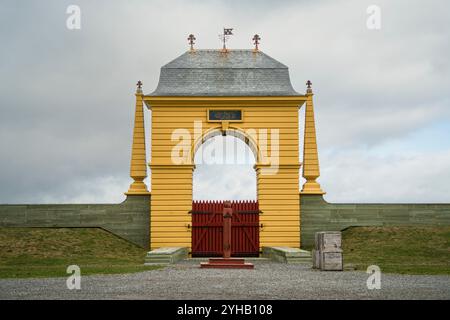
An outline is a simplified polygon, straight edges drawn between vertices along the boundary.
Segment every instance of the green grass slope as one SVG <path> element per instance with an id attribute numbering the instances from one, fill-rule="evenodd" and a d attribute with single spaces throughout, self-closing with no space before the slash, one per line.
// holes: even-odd
<path id="1" fill-rule="evenodd" d="M 427 227 L 356 227 L 347 229 L 343 233 L 343 238 L 344 264 L 352 264 L 359 270 L 366 270 L 368 265 L 378 265 L 382 272 L 392 273 L 413 274 L 450 274 L 450 226 L 434 227 Z"/>
<path id="2" fill-rule="evenodd" d="M 154 269 L 160 267 L 153 267 L 143 266 L 146 250 L 142 249 L 101 229 L 95 228 L 0 228 L 0 278 L 49 277 L 68 277 L 66 270 L 69 265 L 78 265 L 81 269 L 81 275 L 128 273 Z"/>

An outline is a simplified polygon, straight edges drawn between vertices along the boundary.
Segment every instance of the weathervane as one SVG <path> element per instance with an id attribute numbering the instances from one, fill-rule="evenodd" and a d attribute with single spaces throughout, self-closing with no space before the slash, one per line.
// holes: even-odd
<path id="1" fill-rule="evenodd" d="M 228 37 L 234 34 L 232 32 L 233 28 L 224 28 L 224 30 L 223 34 L 220 34 L 219 37 L 222 40 L 223 44 L 223 51 L 225 52 L 227 51 L 226 46 L 226 41 L 230 38 Z"/>
<path id="2" fill-rule="evenodd" d="M 306 83 L 307 87 L 307 93 L 312 93 L 312 87 L 311 89 L 312 82 L 309 80 L 308 79 Z"/>
<path id="3" fill-rule="evenodd" d="M 142 87 L 143 83 L 139 80 L 136 84 L 137 88 L 137 92 L 140 92 L 138 93 L 142 92 Z"/>
<path id="4" fill-rule="evenodd" d="M 190 51 L 194 51 L 194 47 L 192 46 L 196 43 L 194 41 L 196 40 L 195 36 L 192 34 L 190 34 L 187 39 L 189 42 L 190 47 Z"/>
<path id="5" fill-rule="evenodd" d="M 260 36 L 257 34 L 256 33 L 252 39 L 254 42 L 255 47 L 254 51 L 258 51 L 259 50 L 258 48 L 259 40 L 261 40 Z"/>

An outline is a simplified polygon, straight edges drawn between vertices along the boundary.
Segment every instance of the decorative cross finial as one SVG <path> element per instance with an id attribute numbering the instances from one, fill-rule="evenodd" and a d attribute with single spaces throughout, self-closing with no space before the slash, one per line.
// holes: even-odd
<path id="1" fill-rule="evenodd" d="M 143 83 L 139 80 L 136 85 L 137 87 L 137 92 L 140 92 L 138 93 L 142 92 L 142 87 Z"/>
<path id="2" fill-rule="evenodd" d="M 261 40 L 260 36 L 257 34 L 256 33 L 252 39 L 254 42 L 255 47 L 254 51 L 258 51 L 259 50 L 258 48 L 259 40 Z"/>
<path id="3" fill-rule="evenodd" d="M 224 28 L 224 30 L 223 34 L 219 35 L 219 39 L 220 37 L 223 43 L 223 51 L 227 53 L 226 42 L 228 40 L 229 36 L 233 35 L 232 30 L 234 29 L 232 28 Z"/>
<path id="4" fill-rule="evenodd" d="M 196 43 L 194 41 L 196 40 L 195 36 L 192 34 L 190 34 L 187 39 L 189 42 L 191 52 L 192 51 L 194 51 L 194 47 L 192 46 Z"/>
<path id="5" fill-rule="evenodd" d="M 309 80 L 308 79 L 306 83 L 307 87 L 307 93 L 312 93 L 312 87 L 311 89 L 312 82 Z"/>

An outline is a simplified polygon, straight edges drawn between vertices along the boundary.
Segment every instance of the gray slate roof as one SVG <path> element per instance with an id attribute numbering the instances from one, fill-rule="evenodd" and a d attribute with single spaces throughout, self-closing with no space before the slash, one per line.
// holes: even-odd
<path id="1" fill-rule="evenodd" d="M 229 50 L 226 54 L 219 50 L 197 50 L 193 52 L 187 52 L 162 67 L 157 89 L 148 96 L 294 96 L 301 95 L 293 89 L 290 81 L 288 67 L 262 52 L 253 52 L 253 50 Z"/>

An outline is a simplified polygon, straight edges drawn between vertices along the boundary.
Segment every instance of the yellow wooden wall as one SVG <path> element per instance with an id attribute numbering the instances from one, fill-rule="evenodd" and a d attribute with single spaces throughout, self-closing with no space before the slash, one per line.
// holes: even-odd
<path id="1" fill-rule="evenodd" d="M 151 221 L 150 232 L 152 249 L 167 246 L 184 246 L 191 247 L 191 230 L 187 227 L 191 222 L 191 216 L 188 212 L 192 205 L 192 176 L 194 168 L 193 164 L 176 165 L 171 162 L 172 148 L 179 142 L 171 140 L 173 129 L 186 128 L 194 138 L 194 121 L 202 121 L 203 132 L 213 128 L 221 128 L 221 123 L 207 121 L 207 108 L 227 109 L 243 109 L 245 121 L 228 124 L 232 127 L 243 129 L 268 129 L 270 139 L 270 129 L 279 129 L 279 143 L 280 165 L 277 175 L 264 175 L 262 167 L 256 163 L 257 192 L 260 208 L 264 213 L 259 217 L 263 227 L 260 233 L 260 246 L 281 246 L 300 247 L 299 172 L 299 147 L 298 114 L 299 102 L 282 103 L 268 102 L 258 104 L 254 101 L 245 107 L 245 103 L 226 105 L 219 99 L 217 105 L 211 102 L 198 105 L 183 105 L 167 102 L 163 104 L 148 102 L 152 110 L 151 157 L 150 165 L 151 171 Z M 271 151 L 269 139 L 269 156 Z"/>

